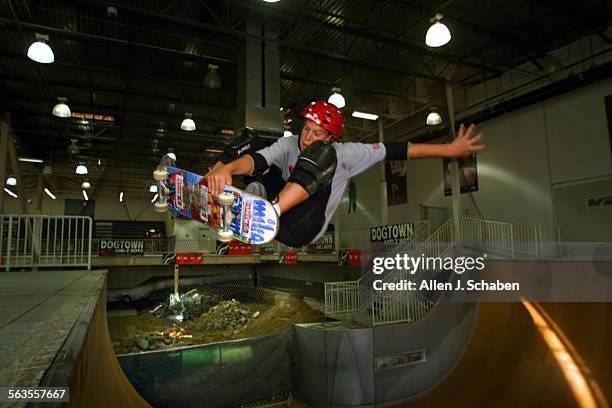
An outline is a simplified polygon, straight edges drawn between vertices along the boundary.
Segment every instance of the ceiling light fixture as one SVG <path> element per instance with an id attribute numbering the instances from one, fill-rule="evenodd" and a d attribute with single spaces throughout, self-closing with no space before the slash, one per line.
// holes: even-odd
<path id="1" fill-rule="evenodd" d="M 181 125 L 181 129 L 185 131 L 195 131 L 196 127 L 195 123 L 192 118 L 192 114 L 190 113 L 185 113 L 185 118 L 182 122 Z"/>
<path id="2" fill-rule="evenodd" d="M 156 185 L 155 184 L 151 184 L 151 186 L 149 188 L 149 192 L 153 193 L 157 193 L 158 189 Z"/>
<path id="3" fill-rule="evenodd" d="M 332 88 L 332 95 L 328 98 L 328 102 L 334 104 L 337 108 L 342 108 L 346 105 L 345 100 L 345 99 L 341 93 L 340 95 L 340 88 Z"/>
<path id="4" fill-rule="evenodd" d="M 443 14 L 438 13 L 429 21 L 433 23 L 428 30 L 426 36 L 425 42 L 427 46 L 434 47 L 440 47 L 448 43 L 451 39 L 451 34 L 447 26 L 439 21 L 443 18 Z"/>
<path id="5" fill-rule="evenodd" d="M 220 76 L 217 71 L 219 65 L 209 64 L 208 67 L 209 70 L 205 76 L 203 82 L 204 86 L 210 89 L 220 89 L 222 84 Z"/>
<path id="6" fill-rule="evenodd" d="M 14 198 L 18 198 L 17 194 L 16 194 L 7 188 L 5 186 L 4 190 L 7 194 Z"/>
<path id="7" fill-rule="evenodd" d="M 44 191 L 51 199 L 55 200 L 56 198 L 56 196 L 47 188 L 45 188 Z"/>
<path id="8" fill-rule="evenodd" d="M 85 201 L 88 201 L 89 199 L 87 194 L 85 190 L 82 190 L 83 198 L 84 196 Z"/>
<path id="9" fill-rule="evenodd" d="M 54 107 L 52 111 L 53 116 L 59 117 L 62 118 L 66 118 L 71 117 L 71 113 L 70 109 L 66 103 L 67 102 L 67 98 L 63 97 L 59 97 L 57 98 L 58 102 Z"/>
<path id="10" fill-rule="evenodd" d="M 119 197 L 119 202 L 123 202 L 124 193 L 122 192 L 120 192 Z"/>
<path id="11" fill-rule="evenodd" d="M 151 203 L 155 202 L 158 198 L 158 194 L 156 193 L 153 197 L 151 201 Z"/>
<path id="12" fill-rule="evenodd" d="M 369 113 L 366 113 L 358 111 L 353 111 L 352 116 L 354 117 L 361 118 L 374 121 L 378 119 L 378 115 Z"/>
<path id="13" fill-rule="evenodd" d="M 43 163 L 43 161 L 42 159 L 26 157 L 20 157 L 19 156 L 18 161 L 22 162 L 35 163 Z"/>
<path id="14" fill-rule="evenodd" d="M 426 119 L 426 123 L 428 126 L 432 126 L 439 125 L 442 121 L 441 115 L 437 112 L 437 108 L 433 107 L 432 106 L 431 110 Z"/>
<path id="15" fill-rule="evenodd" d="M 76 168 L 75 173 L 78 175 L 84 175 L 88 174 L 88 170 L 86 166 L 82 164 L 79 164 Z"/>
<path id="16" fill-rule="evenodd" d="M 40 34 L 36 33 L 35 35 L 37 40 L 30 45 L 27 52 L 27 57 L 36 62 L 45 64 L 49 64 L 54 62 L 54 55 L 53 51 L 50 46 L 46 43 L 49 39 L 48 35 Z"/>
<path id="17" fill-rule="evenodd" d="M 91 183 L 89 181 L 85 180 L 84 182 L 83 180 L 82 186 L 81 184 L 82 189 L 90 189 L 91 187 Z"/>
<path id="18" fill-rule="evenodd" d="M 11 186 L 15 186 L 17 185 L 17 181 L 16 178 L 12 177 L 8 177 L 6 181 L 6 185 Z"/>

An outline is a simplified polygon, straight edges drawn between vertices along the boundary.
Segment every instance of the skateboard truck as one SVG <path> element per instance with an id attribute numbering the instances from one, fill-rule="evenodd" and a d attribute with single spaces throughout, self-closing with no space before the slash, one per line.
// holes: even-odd
<path id="1" fill-rule="evenodd" d="M 154 180 L 158 182 L 158 199 L 155 201 L 154 208 L 156 212 L 164 212 L 168 210 L 168 205 L 167 198 L 169 194 L 169 190 L 164 181 L 168 178 L 167 166 L 175 166 L 175 157 L 166 154 L 162 158 L 156 170 L 154 170 L 153 175 Z"/>
<path id="2" fill-rule="evenodd" d="M 224 192 L 221 192 L 217 199 L 218 203 L 221 205 L 222 213 L 221 221 L 222 223 L 222 229 L 217 231 L 217 239 L 222 242 L 228 242 L 233 240 L 233 232 L 229 229 L 229 225 L 233 218 L 232 213 L 230 208 L 233 204 L 234 200 L 233 194 Z"/>

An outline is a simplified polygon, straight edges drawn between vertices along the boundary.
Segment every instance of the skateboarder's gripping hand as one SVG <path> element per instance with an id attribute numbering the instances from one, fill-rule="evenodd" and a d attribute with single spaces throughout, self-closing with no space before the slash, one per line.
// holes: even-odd
<path id="1" fill-rule="evenodd" d="M 231 168 L 227 165 L 215 165 L 211 171 L 205 175 L 205 179 L 207 180 L 209 189 L 213 197 L 217 198 L 224 189 L 226 185 L 231 187 L 232 183 L 232 173 Z"/>

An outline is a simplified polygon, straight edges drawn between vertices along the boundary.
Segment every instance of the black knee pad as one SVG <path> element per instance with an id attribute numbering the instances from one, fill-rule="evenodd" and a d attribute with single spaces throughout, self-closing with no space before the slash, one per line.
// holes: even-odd
<path id="1" fill-rule="evenodd" d="M 311 196 L 319 190 L 329 185 L 335 172 L 337 163 L 337 158 L 335 149 L 330 143 L 320 141 L 312 144 L 306 149 L 299 156 L 293 172 L 287 181 L 296 183 L 302 186 Z"/>
<path id="2" fill-rule="evenodd" d="M 223 148 L 223 154 L 222 152 L 216 160 L 221 162 L 226 164 L 248 153 L 252 153 L 265 147 L 267 144 L 258 137 L 258 133 L 254 128 L 246 127 L 239 130 L 236 134 L 229 138 Z"/>

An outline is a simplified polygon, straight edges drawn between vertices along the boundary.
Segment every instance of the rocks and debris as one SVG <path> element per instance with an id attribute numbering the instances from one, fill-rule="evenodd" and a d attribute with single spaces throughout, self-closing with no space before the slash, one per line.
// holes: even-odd
<path id="1" fill-rule="evenodd" d="M 114 350 L 117 354 L 142 352 L 146 351 L 163 350 L 173 347 L 191 345 L 191 341 L 192 335 L 188 334 L 185 328 L 174 325 L 163 331 L 155 331 L 135 336 L 121 342 L 113 342 L 112 345 Z"/>
<path id="2" fill-rule="evenodd" d="M 212 307 L 217 304 L 222 300 L 221 296 L 214 294 L 201 295 L 194 289 L 182 294 L 171 293 L 169 297 L 168 301 L 160 304 L 150 311 L 154 316 L 161 318 L 168 318 L 179 322 L 186 321 L 192 321 L 206 312 Z"/>
<path id="3" fill-rule="evenodd" d="M 232 299 L 228 301 L 224 301 L 213 307 L 205 314 L 200 317 L 196 322 L 204 328 L 210 330 L 226 330 L 231 329 L 235 335 L 238 331 L 243 328 L 260 315 L 259 310 L 253 313 L 244 307 L 237 299 Z"/>

